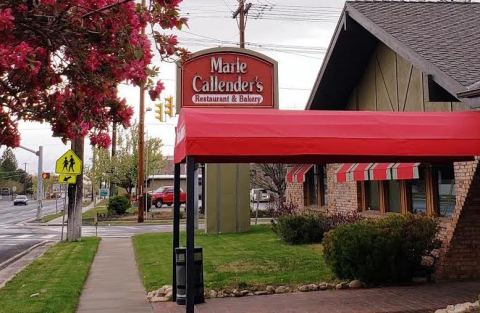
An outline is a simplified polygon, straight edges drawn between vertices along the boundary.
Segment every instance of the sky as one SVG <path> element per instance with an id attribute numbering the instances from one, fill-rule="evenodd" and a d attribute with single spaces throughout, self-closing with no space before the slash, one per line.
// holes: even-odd
<path id="1" fill-rule="evenodd" d="M 300 110 L 304 108 L 320 67 L 345 1 L 341 0 L 299 0 L 295 1 L 285 0 L 250 0 L 245 3 L 252 3 L 247 22 L 245 37 L 247 48 L 260 52 L 278 61 L 279 67 L 279 108 Z M 209 48 L 223 46 L 235 46 L 239 39 L 238 23 L 231 16 L 238 4 L 236 0 L 184 0 L 181 6 L 181 14 L 189 18 L 189 28 L 174 32 L 179 38 L 180 44 L 193 52 Z M 59 138 L 53 138 L 49 124 L 25 123 L 19 125 L 22 140 L 21 145 L 37 151 L 40 144 L 44 147 L 44 158 L 43 167 L 45 172 L 53 172 L 56 159 L 69 149 L 69 145 L 64 145 Z M 162 150 L 163 155 L 173 155 L 175 117 L 162 124 L 156 118 L 153 110 L 146 113 L 145 122 L 146 132 L 149 137 L 161 138 L 164 146 Z M 174 64 L 162 63 L 158 59 L 154 60 L 159 64 L 161 73 L 158 78 L 163 80 L 166 88 L 161 98 L 176 94 L 176 69 Z M 26 168 L 29 173 L 37 174 L 37 156 L 18 147 L 14 150 L 20 168 Z M 119 93 L 136 110 L 134 118 L 138 119 L 139 89 L 123 84 L 119 89 Z M 86 140 L 85 163 L 90 165 L 92 155 L 88 140 Z M 146 106 L 155 109 L 147 96 Z"/>

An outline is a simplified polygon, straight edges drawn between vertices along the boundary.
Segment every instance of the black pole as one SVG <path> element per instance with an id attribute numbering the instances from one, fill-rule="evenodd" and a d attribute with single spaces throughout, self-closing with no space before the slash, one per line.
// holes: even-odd
<path id="1" fill-rule="evenodd" d="M 180 164 L 175 164 L 174 169 L 174 194 L 173 217 L 173 233 L 172 256 L 172 288 L 173 294 L 172 301 L 176 301 L 177 290 L 176 277 L 176 264 L 175 249 L 179 247 L 179 240 L 180 218 Z"/>
<path id="2" fill-rule="evenodd" d="M 206 215 L 206 208 L 205 203 L 206 205 L 205 198 L 205 175 L 206 169 L 205 171 L 206 165 L 207 164 L 203 164 L 203 165 L 201 168 L 201 172 L 202 176 L 201 180 L 202 186 L 202 209 L 204 213 L 205 217 Z"/>
<path id="3" fill-rule="evenodd" d="M 194 313 L 194 277 L 195 273 L 194 264 L 194 219 L 195 201 L 199 201 L 195 197 L 195 160 L 191 157 L 187 157 L 187 205 L 186 209 L 187 213 L 187 218 L 186 233 L 187 233 L 186 248 L 186 313 Z"/>

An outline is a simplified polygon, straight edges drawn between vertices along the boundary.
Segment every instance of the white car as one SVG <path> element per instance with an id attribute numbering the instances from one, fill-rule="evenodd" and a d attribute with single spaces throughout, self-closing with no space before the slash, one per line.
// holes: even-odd
<path id="1" fill-rule="evenodd" d="M 22 204 L 25 205 L 29 204 L 28 203 L 28 199 L 26 195 L 17 195 L 13 201 L 14 206 Z"/>
<path id="2" fill-rule="evenodd" d="M 270 202 L 271 200 L 271 196 L 265 189 L 259 188 L 255 188 L 257 189 L 251 189 L 250 194 L 250 201 L 253 202 L 258 202 L 256 201 L 263 202 Z"/>

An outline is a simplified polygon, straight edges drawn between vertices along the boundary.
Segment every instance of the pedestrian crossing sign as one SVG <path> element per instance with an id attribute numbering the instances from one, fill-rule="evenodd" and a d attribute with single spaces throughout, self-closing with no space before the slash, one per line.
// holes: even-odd
<path id="1" fill-rule="evenodd" d="M 60 174 L 58 180 L 62 183 L 72 184 L 76 184 L 77 176 L 78 175 L 72 174 Z"/>
<path id="2" fill-rule="evenodd" d="M 78 156 L 70 149 L 65 153 L 56 161 L 55 172 L 58 174 L 62 174 L 68 176 L 74 176 L 82 174 L 82 162 Z"/>

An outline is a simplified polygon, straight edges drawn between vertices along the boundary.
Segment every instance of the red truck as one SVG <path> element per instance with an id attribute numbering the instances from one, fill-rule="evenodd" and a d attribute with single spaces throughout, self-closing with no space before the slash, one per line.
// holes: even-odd
<path id="1" fill-rule="evenodd" d="M 174 198 L 174 187 L 172 186 L 163 186 L 165 187 L 161 187 L 156 190 L 152 192 L 152 204 L 156 206 L 157 208 L 161 208 L 163 204 L 167 204 L 165 205 L 170 206 L 173 204 Z M 180 191 L 180 203 L 185 205 L 186 201 L 186 194 L 181 188 Z"/>

